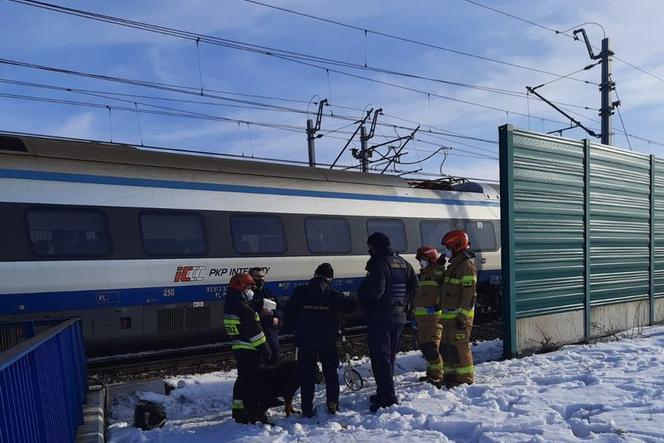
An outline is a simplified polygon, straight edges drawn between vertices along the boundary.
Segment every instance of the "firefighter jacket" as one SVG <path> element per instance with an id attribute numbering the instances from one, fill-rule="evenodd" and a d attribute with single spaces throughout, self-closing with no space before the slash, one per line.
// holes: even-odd
<path id="1" fill-rule="evenodd" d="M 350 313 L 355 309 L 355 304 L 351 299 L 336 291 L 331 287 L 329 282 L 323 278 L 315 277 L 309 281 L 307 285 L 297 287 L 286 305 L 284 318 L 287 328 L 294 332 L 296 346 L 316 349 L 335 348 L 338 332 L 338 312 Z"/>
<path id="2" fill-rule="evenodd" d="M 419 283 L 419 289 L 414 297 L 413 306 L 413 313 L 416 318 L 429 315 L 439 315 L 439 308 L 441 301 L 442 287 L 444 283 L 445 269 L 444 264 L 434 264 L 422 269 L 420 274 Z"/>
<path id="3" fill-rule="evenodd" d="M 445 275 L 441 300 L 440 307 L 442 311 L 440 315 L 443 320 L 447 320 L 456 319 L 465 324 L 471 324 L 474 317 L 474 310 L 476 298 L 476 290 L 477 274 L 475 265 L 473 260 L 474 254 L 469 251 L 462 251 L 455 254 L 451 259 Z"/>
<path id="4" fill-rule="evenodd" d="M 259 352 L 265 361 L 269 360 L 270 351 L 266 343 L 266 337 L 260 325 L 260 321 L 259 316 L 246 301 L 245 297 L 241 292 L 229 287 L 224 304 L 224 316 L 223 320 L 225 329 L 232 342 L 232 351 L 239 351 Z"/>
<path id="5" fill-rule="evenodd" d="M 403 324 L 406 320 L 406 313 L 408 309 L 408 305 L 418 286 L 417 276 L 409 263 L 389 248 L 376 249 L 365 267 L 367 274 L 359 289 L 359 301 L 362 307 L 367 314 L 369 322 Z"/>

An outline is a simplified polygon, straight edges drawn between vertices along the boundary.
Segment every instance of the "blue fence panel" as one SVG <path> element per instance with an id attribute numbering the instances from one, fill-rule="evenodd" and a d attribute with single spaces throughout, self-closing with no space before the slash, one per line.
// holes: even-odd
<path id="1" fill-rule="evenodd" d="M 70 442 L 75 439 L 77 428 L 83 421 L 82 410 L 87 390 L 87 374 L 85 350 L 79 320 L 69 320 L 9 349 L 0 354 L 0 443 L 29 442 Z"/>

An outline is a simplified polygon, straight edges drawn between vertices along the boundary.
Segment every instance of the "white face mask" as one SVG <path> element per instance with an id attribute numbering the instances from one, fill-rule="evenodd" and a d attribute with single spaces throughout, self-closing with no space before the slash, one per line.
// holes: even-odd
<path id="1" fill-rule="evenodd" d="M 254 293 L 252 289 L 246 288 L 243 292 L 248 301 L 250 301 L 253 299 L 254 295 Z"/>
<path id="2" fill-rule="evenodd" d="M 421 268 L 426 268 L 429 264 L 430 263 L 426 260 L 420 259 L 419 261 Z"/>

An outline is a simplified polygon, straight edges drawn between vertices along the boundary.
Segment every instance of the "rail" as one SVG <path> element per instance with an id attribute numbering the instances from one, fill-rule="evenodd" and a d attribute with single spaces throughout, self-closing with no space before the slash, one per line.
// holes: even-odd
<path id="1" fill-rule="evenodd" d="M 85 401 L 87 389 L 87 373 L 85 351 L 79 319 L 66 321 L 14 346 L 0 354 L 0 443 L 29 442 L 70 442 L 75 440 L 77 428 L 83 421 L 82 406 Z"/>

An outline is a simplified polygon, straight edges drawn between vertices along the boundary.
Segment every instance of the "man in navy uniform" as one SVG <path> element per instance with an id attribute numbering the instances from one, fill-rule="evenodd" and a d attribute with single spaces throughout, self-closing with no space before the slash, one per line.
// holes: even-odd
<path id="1" fill-rule="evenodd" d="M 377 388 L 377 394 L 370 396 L 370 410 L 374 412 L 383 407 L 388 407 L 397 403 L 393 380 L 395 356 L 399 346 L 400 337 L 408 310 L 408 305 L 418 288 L 417 276 L 411 265 L 391 249 L 389 237 L 382 232 L 375 232 L 368 237 L 367 244 L 371 257 L 365 267 L 367 274 L 359 289 L 359 301 L 367 316 L 369 354 Z"/>
<path id="2" fill-rule="evenodd" d="M 327 407 L 328 413 L 335 414 L 338 409 L 339 395 L 340 391 L 337 372 L 339 362 L 336 344 L 338 327 L 338 312 L 352 312 L 356 304 L 330 286 L 335 273 L 330 263 L 323 263 L 316 268 L 313 277 L 307 284 L 296 288 L 285 309 L 285 322 L 288 328 L 294 331 L 297 350 L 298 372 L 301 389 L 302 414 L 306 417 L 312 417 L 314 413 L 313 402 L 317 361 L 321 361 L 325 378 Z"/>

